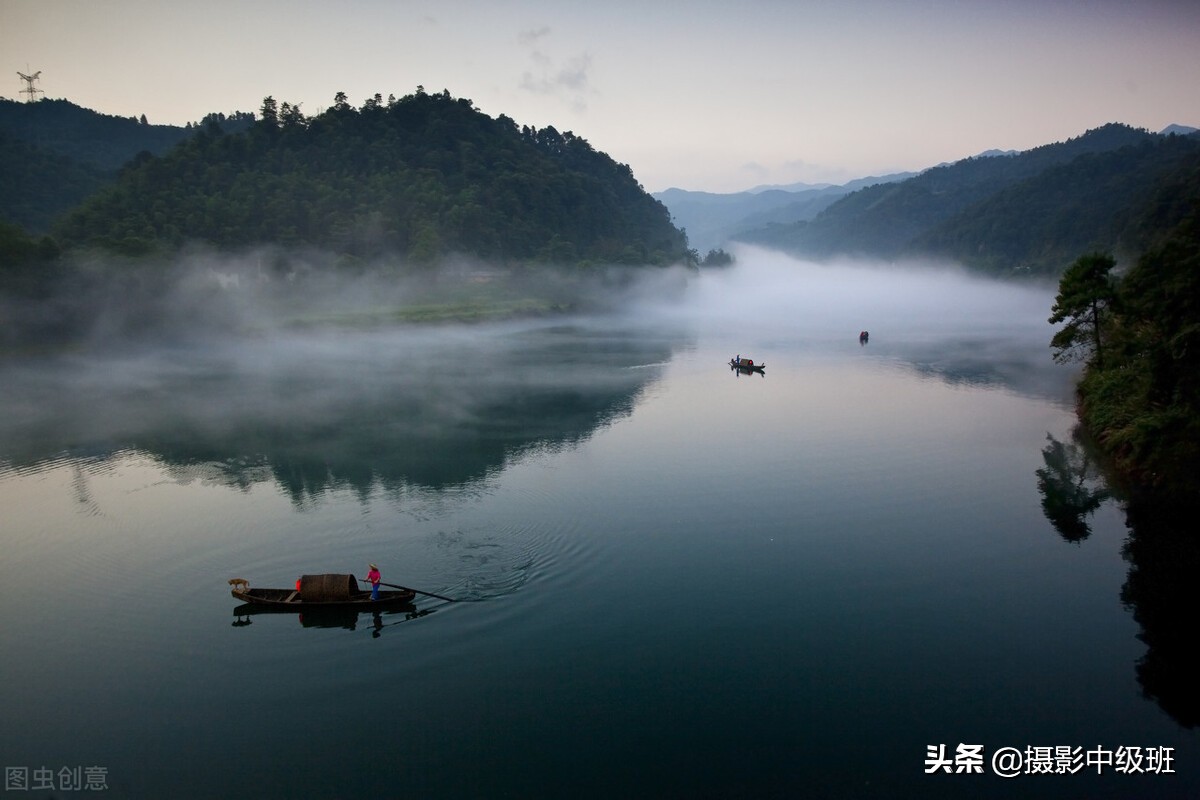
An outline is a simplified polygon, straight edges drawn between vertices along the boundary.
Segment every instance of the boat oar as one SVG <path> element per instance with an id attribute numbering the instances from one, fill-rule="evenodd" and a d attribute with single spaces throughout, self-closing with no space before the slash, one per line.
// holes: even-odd
<path id="1" fill-rule="evenodd" d="M 432 597 L 450 602 L 456 602 L 455 599 L 432 593 L 403 586 L 387 583 L 381 581 L 380 585 L 396 589 L 407 591 L 411 591 L 415 593 Z"/>

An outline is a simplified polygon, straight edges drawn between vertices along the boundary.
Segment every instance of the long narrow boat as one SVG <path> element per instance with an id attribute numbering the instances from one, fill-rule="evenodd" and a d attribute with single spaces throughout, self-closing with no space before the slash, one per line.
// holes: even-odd
<path id="1" fill-rule="evenodd" d="M 231 583 L 234 588 L 230 591 L 233 597 L 251 605 L 281 610 L 330 609 L 337 608 L 367 610 L 392 607 L 410 603 L 416 598 L 413 590 L 380 590 L 378 600 L 372 600 L 370 592 L 359 589 L 357 580 L 353 575 L 324 574 L 301 576 L 299 589 L 251 588 L 243 582 Z"/>

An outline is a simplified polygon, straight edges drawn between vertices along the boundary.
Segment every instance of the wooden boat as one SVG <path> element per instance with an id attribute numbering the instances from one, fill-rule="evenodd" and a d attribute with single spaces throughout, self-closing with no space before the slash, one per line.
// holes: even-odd
<path id="1" fill-rule="evenodd" d="M 731 367 L 744 371 L 763 372 L 765 368 L 765 364 L 755 364 L 752 359 L 740 358 L 732 358 L 729 363 Z"/>
<path id="2" fill-rule="evenodd" d="M 291 610 L 300 611 L 315 609 L 353 609 L 365 611 L 382 608 L 388 608 L 411 603 L 416 598 L 413 590 L 380 590 L 378 600 L 372 600 L 370 591 L 360 589 L 357 580 L 353 575 L 331 574 L 301 576 L 299 589 L 253 588 L 244 583 L 231 581 L 233 597 L 253 606 L 283 611 Z"/>

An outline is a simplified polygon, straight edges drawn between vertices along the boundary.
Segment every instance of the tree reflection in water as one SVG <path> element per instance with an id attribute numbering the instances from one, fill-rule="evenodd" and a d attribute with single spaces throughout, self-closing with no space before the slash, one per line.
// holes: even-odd
<path id="1" fill-rule="evenodd" d="M 1091 458 L 1087 448 L 1079 440 L 1079 430 L 1073 432 L 1074 443 L 1065 444 L 1046 434 L 1050 444 L 1041 452 L 1045 466 L 1036 471 L 1043 512 L 1062 537 L 1069 542 L 1080 542 L 1092 533 L 1087 519 L 1112 495 L 1105 485 L 1099 470 Z"/>
<path id="2" fill-rule="evenodd" d="M 1137 637 L 1148 647 L 1134 668 L 1144 696 L 1153 701 L 1181 726 L 1190 729 L 1200 724 L 1200 654 L 1194 644 L 1193 627 L 1200 612 L 1200 590 L 1195 579 L 1200 572 L 1200 540 L 1191 531 L 1198 511 L 1193 504 L 1167 503 L 1161 498 L 1135 493 L 1120 498 L 1128 531 L 1121 555 L 1131 565 L 1120 598 L 1142 630 Z M 1106 486 L 1117 482 L 1102 473 L 1077 428 L 1069 445 L 1048 435 L 1049 445 L 1041 451 L 1045 466 L 1036 471 L 1044 514 L 1064 540 L 1080 543 L 1092 533 L 1087 518 L 1115 494 Z"/>
<path id="3" fill-rule="evenodd" d="M 1153 700 L 1180 725 L 1190 729 L 1200 724 L 1200 690 L 1197 683 L 1200 672 L 1200 650 L 1195 647 L 1194 625 L 1200 611 L 1200 591 L 1196 577 L 1200 572 L 1200 544 L 1192 528 L 1197 514 L 1194 505 L 1166 504 L 1151 498 L 1137 497 L 1124 504 L 1130 533 L 1122 553 L 1131 566 L 1120 597 L 1141 627 L 1140 639 L 1147 645 L 1147 651 L 1137 663 L 1136 672 L 1145 697 Z"/>

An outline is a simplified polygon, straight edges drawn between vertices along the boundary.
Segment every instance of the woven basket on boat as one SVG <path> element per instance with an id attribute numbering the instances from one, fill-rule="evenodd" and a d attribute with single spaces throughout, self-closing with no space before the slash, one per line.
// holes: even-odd
<path id="1" fill-rule="evenodd" d="M 353 575 L 338 574 L 318 574 L 301 576 L 300 591 L 301 600 L 308 602 L 346 600 L 358 590 L 356 579 Z"/>

